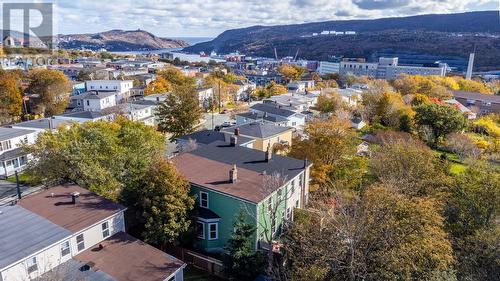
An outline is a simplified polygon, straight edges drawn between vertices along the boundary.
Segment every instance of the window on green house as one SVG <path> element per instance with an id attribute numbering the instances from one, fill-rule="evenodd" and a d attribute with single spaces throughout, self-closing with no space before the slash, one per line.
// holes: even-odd
<path id="1" fill-rule="evenodd" d="M 268 204 L 268 212 L 272 212 L 272 197 L 269 197 L 267 204 Z"/>
<path id="2" fill-rule="evenodd" d="M 213 240 L 218 239 L 218 223 L 210 223 L 208 224 L 209 232 L 209 240 Z"/>
<path id="3" fill-rule="evenodd" d="M 197 222 L 196 233 L 197 231 L 197 237 L 201 239 L 205 239 L 205 224 L 201 222 Z"/>
<path id="4" fill-rule="evenodd" d="M 201 192 L 200 190 L 200 207 L 207 208 L 209 208 L 209 204 L 208 193 L 204 192 Z"/>

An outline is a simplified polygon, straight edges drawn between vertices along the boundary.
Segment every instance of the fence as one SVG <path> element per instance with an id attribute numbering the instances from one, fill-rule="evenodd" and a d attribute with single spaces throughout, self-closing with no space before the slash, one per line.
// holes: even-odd
<path id="1" fill-rule="evenodd" d="M 224 267 L 222 261 L 196 252 L 179 247 L 172 247 L 169 251 L 172 255 L 191 265 L 208 272 L 214 275 L 223 278 L 227 278 L 223 271 Z"/>

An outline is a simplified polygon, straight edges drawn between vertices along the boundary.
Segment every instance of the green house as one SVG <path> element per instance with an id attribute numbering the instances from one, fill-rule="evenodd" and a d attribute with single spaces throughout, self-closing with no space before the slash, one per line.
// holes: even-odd
<path id="1" fill-rule="evenodd" d="M 200 145 L 194 150 L 175 157 L 174 161 L 177 168 L 191 183 L 191 192 L 196 198 L 198 240 L 195 246 L 202 250 L 209 252 L 215 252 L 222 251 L 233 232 L 233 223 L 240 212 L 245 213 L 248 223 L 256 226 L 257 230 L 255 234 L 255 247 L 268 248 L 268 242 L 278 237 L 287 220 L 293 220 L 293 208 L 302 208 L 307 203 L 309 174 L 310 164 L 304 161 L 251 149 L 237 145 L 237 140 L 233 140 L 233 145 L 220 141 L 205 145 Z"/>

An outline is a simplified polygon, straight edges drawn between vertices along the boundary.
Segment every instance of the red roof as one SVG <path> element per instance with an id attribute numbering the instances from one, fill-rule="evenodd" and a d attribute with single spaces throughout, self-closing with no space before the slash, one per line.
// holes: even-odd
<path id="1" fill-rule="evenodd" d="M 212 160 L 189 153 L 185 153 L 174 158 L 174 163 L 178 170 L 189 182 L 243 199 L 257 203 L 266 198 L 270 193 L 263 191 L 263 174 L 250 170 L 239 167 L 237 167 L 237 181 L 233 183 L 229 181 L 229 172 L 233 166 L 224 163 Z"/>
<path id="2" fill-rule="evenodd" d="M 19 205 L 25 208 L 72 232 L 78 232 L 118 213 L 126 209 L 121 205 L 113 202 L 76 185 L 70 185 L 68 186 L 59 186 L 53 187 L 41 192 L 27 196 L 19 201 Z M 79 192 L 80 194 L 76 200 L 76 204 L 72 204 L 72 199 L 70 193 Z"/>
<path id="3" fill-rule="evenodd" d="M 102 248 L 98 245 L 86 250 L 73 258 L 76 260 L 91 265 L 91 270 L 96 271 L 100 270 L 113 277 L 118 281 L 133 281 L 137 280 L 146 281 L 151 281 L 164 280 L 184 266 L 183 262 L 141 241 L 123 232 L 120 232 L 116 234 L 100 243 Z"/>

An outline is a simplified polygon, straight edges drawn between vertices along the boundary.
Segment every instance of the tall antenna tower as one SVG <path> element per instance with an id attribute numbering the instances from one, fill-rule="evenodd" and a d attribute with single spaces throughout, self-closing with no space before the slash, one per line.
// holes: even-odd
<path id="1" fill-rule="evenodd" d="M 476 50 L 476 45 L 474 45 L 474 49 L 472 53 L 470 53 L 467 69 L 466 78 L 466 80 L 471 80 L 472 76 L 473 67 L 475 54 Z"/>

